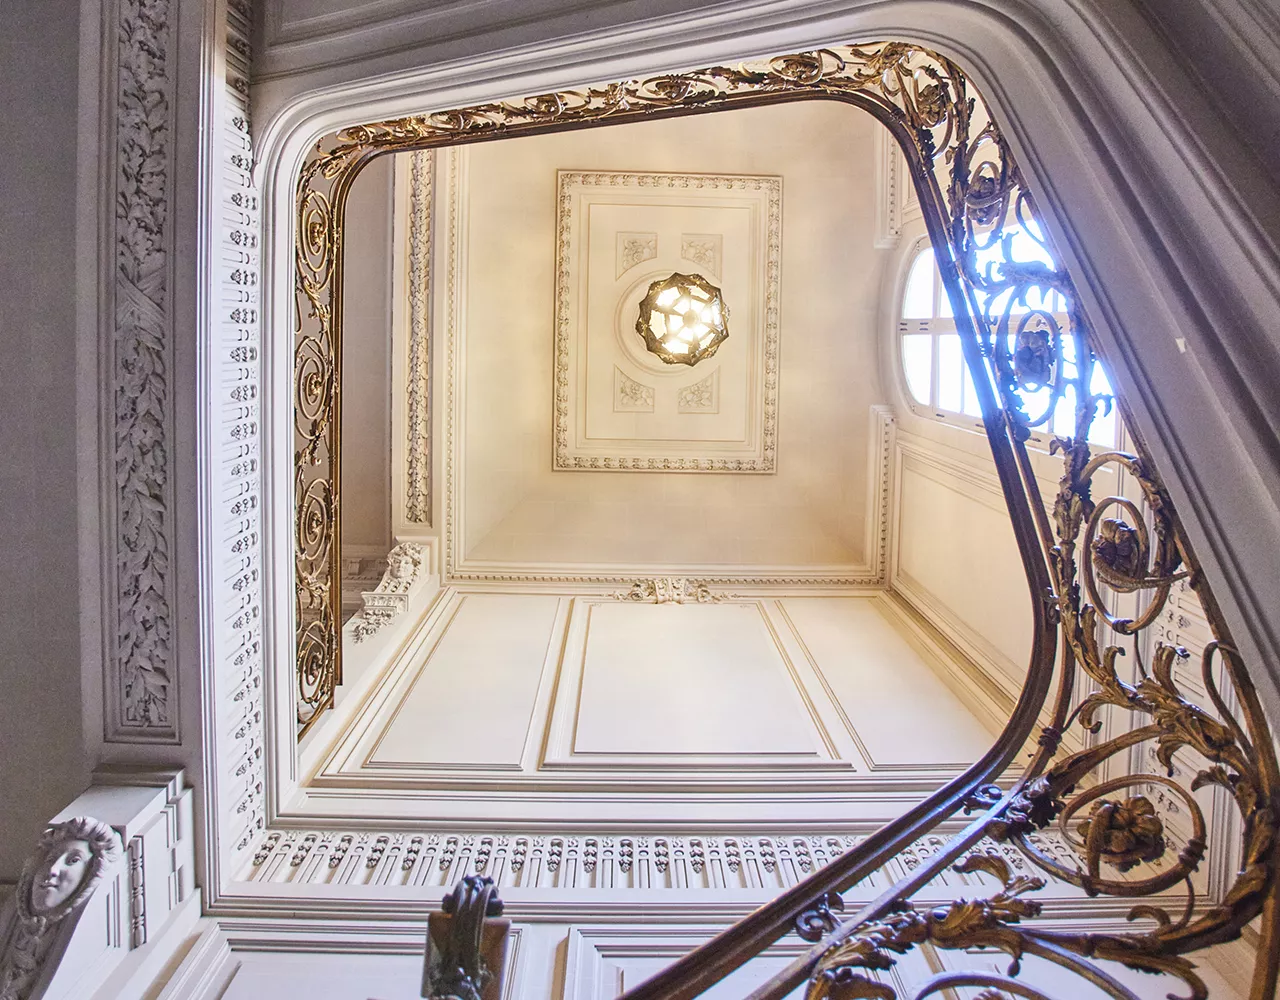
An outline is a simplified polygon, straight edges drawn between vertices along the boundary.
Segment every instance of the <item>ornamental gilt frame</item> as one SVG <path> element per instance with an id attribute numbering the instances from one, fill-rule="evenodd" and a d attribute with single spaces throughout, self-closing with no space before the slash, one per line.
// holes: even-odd
<path id="1" fill-rule="evenodd" d="M 1001 738 L 969 770 L 816 874 L 626 995 L 627 1000 L 694 997 L 793 928 L 814 945 L 750 997 L 780 998 L 807 981 L 808 998 L 897 997 L 874 973 L 914 946 L 996 948 L 1011 956 L 1008 974 L 944 972 L 921 986 L 919 998 L 964 986 L 1044 1000 L 1045 994 L 1015 977 L 1023 955 L 1043 957 L 1121 1000 L 1136 996 L 1093 960 L 1106 959 L 1181 979 L 1197 1000 L 1208 995 L 1187 954 L 1234 937 L 1261 914 L 1252 997 L 1273 996 L 1280 959 L 1276 824 L 1280 775 L 1271 734 L 1248 674 L 1168 496 L 1140 441 L 1136 453 L 1091 452 L 1086 436 L 1099 407 L 1124 404 L 1089 391 L 1098 352 L 1070 276 L 1062 265 L 1014 258 L 1010 227 L 1033 231 L 1053 261 L 1060 261 L 1006 140 L 959 66 L 916 45 L 888 42 L 827 49 L 354 126 L 320 140 L 303 165 L 297 188 L 295 391 L 296 678 L 301 733 L 330 705 L 341 671 L 338 573 L 343 222 L 346 196 L 361 168 L 381 154 L 802 99 L 833 99 L 861 107 L 888 128 L 906 155 L 984 415 L 983 420 L 1028 581 L 1035 631 L 1026 684 Z M 1025 897 L 1045 880 L 1014 873 L 999 853 L 978 849 L 983 839 L 1016 845 L 1033 866 L 1092 895 L 1144 898 L 1131 914 L 1147 923 L 1129 932 L 1067 932 L 1024 924 L 1040 907 Z M 1127 679 L 1119 671 L 1120 642 L 1144 635 L 1164 608 L 1176 583 L 1194 590 L 1214 633 L 1198 667 L 1212 712 L 1186 701 L 1178 685 L 1186 650 L 1157 641 L 1149 668 L 1140 660 Z M 841 921 L 837 895 L 931 828 L 963 811 L 976 815 L 936 856 L 860 912 Z M 1207 850 L 1209 832 L 1193 791 L 1218 787 L 1238 812 L 1239 871 L 1221 897 L 1198 905 L 1190 877 Z M 1053 440 L 1064 466 L 1057 495 L 1045 503 L 1025 443 L 1064 398 L 1075 407 L 1075 431 Z M 917 911 L 910 896 L 953 863 L 958 870 L 993 875 L 1002 887 L 986 898 Z M 1158 810 L 1142 792 L 1163 788 L 1192 814 L 1192 834 L 1169 865 Z M 1167 772 L 1091 777 L 1145 744 Z M 1120 467 L 1137 483 L 1142 498 L 1091 496 L 1097 472 Z M 1077 854 L 1074 866 L 1040 851 L 1029 834 L 1056 822 Z M 1067 325 L 1027 304 L 1029 292 L 1061 292 L 1069 304 Z M 1155 896 L 1182 883 L 1190 892 L 1183 913 L 1170 914 Z M 1128 618 L 1108 606 L 1108 594 L 1140 594 L 1136 613 Z M 1096 737 L 1107 712 L 1127 713 L 1132 729 Z M 1046 388 L 1047 408 L 1028 414 L 1019 392 Z M 1198 761 L 1186 787 L 1174 780 L 1174 755 Z M 1009 766 L 1030 741 L 1030 763 L 1010 773 Z M 1073 841 L 1065 823 L 1085 816 Z M 1063 735 L 1080 728 L 1079 750 Z"/>

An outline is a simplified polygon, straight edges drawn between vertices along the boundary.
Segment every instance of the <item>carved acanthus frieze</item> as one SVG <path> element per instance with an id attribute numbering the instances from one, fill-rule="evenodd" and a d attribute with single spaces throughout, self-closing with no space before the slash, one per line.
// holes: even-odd
<path id="1" fill-rule="evenodd" d="M 611 594 L 613 600 L 655 604 L 722 603 L 733 599 L 738 595 L 714 593 L 705 581 L 682 578 L 669 577 L 635 581 L 627 591 Z"/>

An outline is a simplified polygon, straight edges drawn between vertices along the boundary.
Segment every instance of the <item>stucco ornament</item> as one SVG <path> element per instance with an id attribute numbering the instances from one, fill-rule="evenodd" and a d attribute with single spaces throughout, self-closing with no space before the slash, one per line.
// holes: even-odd
<path id="1" fill-rule="evenodd" d="M 355 620 L 352 633 L 354 641 L 360 642 L 372 635 L 404 611 L 407 606 L 409 591 L 418 578 L 424 559 L 424 548 L 419 543 L 405 542 L 395 546 L 386 556 L 387 568 L 375 591 L 362 593 L 363 606 L 360 616 Z"/>
<path id="2" fill-rule="evenodd" d="M 0 1000 L 29 1000 L 56 943 L 64 942 L 75 922 L 67 918 L 81 911 L 106 873 L 118 860 L 122 852 L 117 834 L 103 822 L 87 817 L 78 817 L 46 827 L 33 854 L 28 858 L 3 923 L 10 926 L 4 951 L 0 956 Z"/>

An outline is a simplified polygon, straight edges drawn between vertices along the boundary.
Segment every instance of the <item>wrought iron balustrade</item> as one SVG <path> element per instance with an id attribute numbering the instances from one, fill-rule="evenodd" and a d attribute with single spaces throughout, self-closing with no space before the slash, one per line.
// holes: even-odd
<path id="1" fill-rule="evenodd" d="M 296 491 L 299 723 L 305 729 L 331 701 L 340 655 L 337 567 L 342 221 L 346 191 L 363 164 L 384 153 L 814 97 L 844 101 L 873 113 L 894 134 L 909 161 L 974 385 L 1028 582 L 1034 629 L 1025 685 L 1002 735 L 966 773 L 777 899 L 624 996 L 626 1000 L 670 1000 L 696 996 L 794 930 L 815 941 L 811 950 L 750 995 L 757 1000 L 782 997 L 805 983 L 809 998 L 897 997 L 893 987 L 874 978 L 912 948 L 997 948 L 1013 960 L 1007 973 L 947 971 L 916 987 L 917 998 L 970 986 L 992 996 L 1049 996 L 1016 975 L 1020 958 L 1033 955 L 1119 999 L 1136 995 L 1101 962 L 1174 977 L 1197 999 L 1208 995 L 1190 957 L 1259 919 L 1253 998 L 1274 995 L 1278 962 L 1276 872 L 1277 766 L 1273 739 L 1248 674 L 1162 483 L 1139 441 L 1131 452 L 1092 452 L 1088 432 L 1099 411 L 1124 404 L 1093 391 L 1098 352 L 1075 290 L 1008 144 L 961 69 L 946 59 L 908 43 L 845 46 L 353 127 L 323 141 L 305 164 L 298 187 L 296 390 Z M 841 921 L 833 894 L 859 881 L 940 823 L 967 814 L 971 820 L 944 848 L 873 902 Z M 1086 896 L 1134 899 L 1132 926 L 1077 931 L 1037 922 L 1036 892 L 1046 877 L 1075 886 Z M 985 897 L 918 909 L 910 900 L 950 866 L 994 876 L 999 885 Z M 1055 494 L 1046 497 L 1027 446 L 1032 431 L 1050 429 L 1061 406 L 1073 413 L 1073 431 L 1052 438 L 1063 469 Z M 1203 618 L 1208 635 L 1194 657 L 1170 633 L 1166 620 L 1185 612 Z M 1038 874 L 1018 873 L 993 845 L 1012 845 Z M 1047 852 L 1033 833 L 1055 828 L 1065 851 Z M 1044 305 L 1052 292 L 1066 300 L 1066 322 Z M 1230 860 L 1216 876 L 1202 869 L 1212 856 Z"/>

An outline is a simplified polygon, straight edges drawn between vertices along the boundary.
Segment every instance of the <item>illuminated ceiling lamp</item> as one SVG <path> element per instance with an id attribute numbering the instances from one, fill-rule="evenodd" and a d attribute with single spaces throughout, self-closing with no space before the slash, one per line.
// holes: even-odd
<path id="1" fill-rule="evenodd" d="M 668 364 L 683 364 L 691 366 L 714 355 L 720 345 L 728 336 L 727 324 L 728 312 L 720 290 L 701 276 L 673 273 L 668 278 L 652 283 L 640 304 L 636 330 L 644 339 L 647 349 Z"/>

